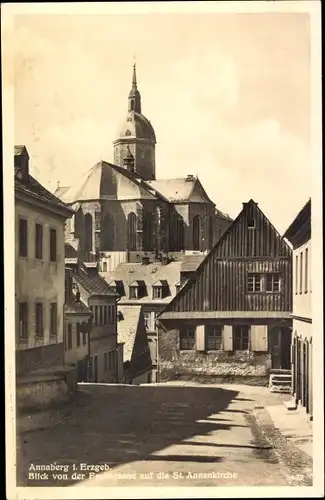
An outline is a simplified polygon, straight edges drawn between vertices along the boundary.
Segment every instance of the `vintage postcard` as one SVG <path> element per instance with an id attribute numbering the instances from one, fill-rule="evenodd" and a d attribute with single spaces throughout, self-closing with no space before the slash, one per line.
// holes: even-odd
<path id="1" fill-rule="evenodd" d="M 323 358 L 321 69 L 320 2 L 314 1 L 217 2 L 15 3 L 2 5 L 3 170 L 4 184 L 7 499 L 13 499 L 284 497 L 315 497 L 323 495 Z"/>

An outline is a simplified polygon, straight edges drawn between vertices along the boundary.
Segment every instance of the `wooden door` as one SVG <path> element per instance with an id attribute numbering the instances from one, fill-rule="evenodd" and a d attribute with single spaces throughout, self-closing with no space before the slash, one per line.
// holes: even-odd
<path id="1" fill-rule="evenodd" d="M 291 351 L 291 343 L 292 333 L 290 328 L 288 327 L 281 327 L 281 334 L 280 332 L 281 338 L 281 368 L 284 369 L 290 369 L 291 365 L 290 355 Z"/>
<path id="2" fill-rule="evenodd" d="M 281 335 L 281 328 L 279 327 L 273 327 L 270 332 L 270 338 L 269 338 L 271 350 L 271 358 L 272 368 L 275 369 L 281 369 Z"/>

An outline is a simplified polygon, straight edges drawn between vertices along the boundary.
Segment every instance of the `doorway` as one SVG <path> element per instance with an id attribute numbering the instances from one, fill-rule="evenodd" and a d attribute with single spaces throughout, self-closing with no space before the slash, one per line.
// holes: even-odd
<path id="1" fill-rule="evenodd" d="M 291 354 L 291 328 L 287 327 L 282 327 L 278 326 L 270 329 L 270 337 L 271 355 L 272 369 L 284 369 L 289 370 L 291 367 L 290 352 Z"/>

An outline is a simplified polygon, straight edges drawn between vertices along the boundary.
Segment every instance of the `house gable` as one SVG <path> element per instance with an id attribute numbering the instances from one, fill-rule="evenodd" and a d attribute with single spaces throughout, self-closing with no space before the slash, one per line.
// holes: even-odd
<path id="1" fill-rule="evenodd" d="M 199 266 L 195 274 L 185 285 L 158 318 L 162 320 L 169 317 L 171 313 L 195 312 L 200 314 L 215 311 L 290 311 L 292 298 L 291 283 L 291 250 L 271 223 L 252 199 L 248 203 L 244 203 L 242 211 Z M 283 285 L 280 293 L 265 294 L 261 293 L 248 294 L 247 289 L 247 273 L 275 273 L 282 276 Z"/>

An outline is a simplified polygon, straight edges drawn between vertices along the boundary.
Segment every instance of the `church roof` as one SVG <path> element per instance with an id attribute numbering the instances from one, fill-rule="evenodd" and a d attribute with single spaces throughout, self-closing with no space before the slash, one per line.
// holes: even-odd
<path id="1" fill-rule="evenodd" d="M 120 201 L 132 199 L 165 199 L 143 180 L 139 175 L 124 168 L 109 163 L 104 161 L 100 161 L 87 172 L 81 176 L 75 184 L 63 191 L 59 187 L 54 194 L 59 197 L 63 202 L 71 204 L 78 201 L 102 200 L 120 200 Z"/>
<path id="2" fill-rule="evenodd" d="M 155 133 L 153 127 L 148 119 L 141 113 L 133 111 L 129 111 L 127 116 L 123 120 L 119 127 L 118 132 L 118 140 L 122 138 L 131 139 L 137 138 L 142 139 L 148 139 L 156 144 L 156 138 Z"/>
<path id="3" fill-rule="evenodd" d="M 189 174 L 187 177 L 181 178 L 146 181 L 149 185 L 166 198 L 169 202 L 176 203 L 189 202 L 214 203 L 209 198 L 198 178 Z"/>

